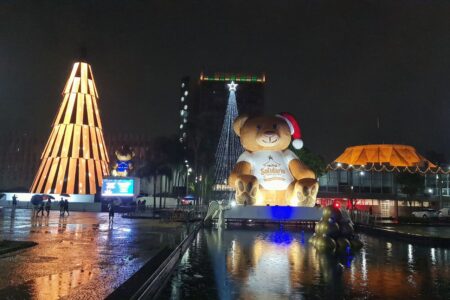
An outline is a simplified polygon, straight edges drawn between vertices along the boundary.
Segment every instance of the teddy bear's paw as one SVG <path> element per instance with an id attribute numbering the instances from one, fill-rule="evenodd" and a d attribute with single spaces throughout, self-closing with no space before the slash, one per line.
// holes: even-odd
<path id="1" fill-rule="evenodd" d="M 245 205 L 251 205 L 255 204 L 256 200 L 256 198 L 249 193 L 247 192 L 243 192 L 241 193 L 237 192 L 236 195 L 236 201 L 238 204 Z"/>
<path id="2" fill-rule="evenodd" d="M 295 186 L 295 191 L 299 206 L 310 206 L 308 207 L 314 206 L 319 187 L 317 182 L 315 179 L 311 179 L 307 178 L 308 179 L 303 179 L 298 181 Z"/>

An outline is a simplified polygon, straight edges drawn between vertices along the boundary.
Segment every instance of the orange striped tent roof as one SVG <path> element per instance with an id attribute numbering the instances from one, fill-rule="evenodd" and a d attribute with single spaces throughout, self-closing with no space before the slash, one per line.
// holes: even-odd
<path id="1" fill-rule="evenodd" d="M 406 145 L 388 144 L 376 144 L 372 145 L 362 145 L 349 147 L 333 162 L 356 166 L 362 166 L 374 164 L 386 165 L 387 164 L 393 167 L 404 167 L 427 166 L 433 168 L 438 167 L 419 154 L 414 147 Z"/>

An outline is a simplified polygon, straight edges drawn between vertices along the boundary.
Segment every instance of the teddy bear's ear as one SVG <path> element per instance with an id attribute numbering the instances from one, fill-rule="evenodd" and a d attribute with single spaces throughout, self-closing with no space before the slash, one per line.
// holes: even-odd
<path id="1" fill-rule="evenodd" d="M 240 133 L 241 129 L 246 121 L 247 121 L 248 117 L 246 114 L 244 114 L 242 115 L 237 117 L 234 121 L 233 126 L 234 131 L 238 137 L 239 135 L 240 137 Z"/>

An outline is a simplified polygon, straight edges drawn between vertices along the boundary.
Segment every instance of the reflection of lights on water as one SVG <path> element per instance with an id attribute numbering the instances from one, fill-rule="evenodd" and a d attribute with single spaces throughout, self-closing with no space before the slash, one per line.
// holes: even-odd
<path id="1" fill-rule="evenodd" d="M 269 238 L 272 243 L 280 245 L 290 245 L 293 239 L 292 234 L 289 232 L 281 230 L 279 230 L 275 232 L 271 234 L 270 234 Z"/>
<path id="2" fill-rule="evenodd" d="M 107 223 L 101 223 L 103 224 L 99 224 L 99 229 L 100 231 L 104 231 L 110 229 L 110 225 Z"/>
<path id="3" fill-rule="evenodd" d="M 411 264 L 414 262 L 413 253 L 413 248 L 411 244 L 408 244 L 408 256 L 407 254 L 408 259 L 408 263 Z"/>
<path id="4" fill-rule="evenodd" d="M 386 243 L 387 255 L 389 257 L 393 256 L 392 255 L 392 243 L 388 242 Z"/>
<path id="5" fill-rule="evenodd" d="M 436 264 L 436 253 L 435 248 L 431 248 L 430 250 L 431 254 L 431 261 L 433 265 Z"/>
<path id="6" fill-rule="evenodd" d="M 185 265 L 189 260 L 190 251 L 190 247 L 188 247 L 185 253 L 182 257 L 180 263 L 181 265 Z"/>
<path id="7" fill-rule="evenodd" d="M 362 278 L 364 282 L 367 282 L 367 265 L 366 256 L 366 252 L 364 248 L 362 248 L 361 253 L 362 260 L 361 263 L 361 272 Z"/>

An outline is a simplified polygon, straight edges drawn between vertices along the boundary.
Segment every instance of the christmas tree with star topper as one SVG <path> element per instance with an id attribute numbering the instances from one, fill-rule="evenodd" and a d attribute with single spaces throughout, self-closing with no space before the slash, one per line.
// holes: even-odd
<path id="1" fill-rule="evenodd" d="M 244 151 L 240 143 L 239 137 L 234 134 L 233 127 L 233 122 L 238 116 L 238 111 L 236 99 L 236 90 L 238 85 L 233 82 L 227 84 L 229 91 L 229 95 L 225 115 L 217 149 L 215 155 L 215 183 L 219 186 L 223 186 L 227 184 L 228 177 L 241 153 Z"/>

